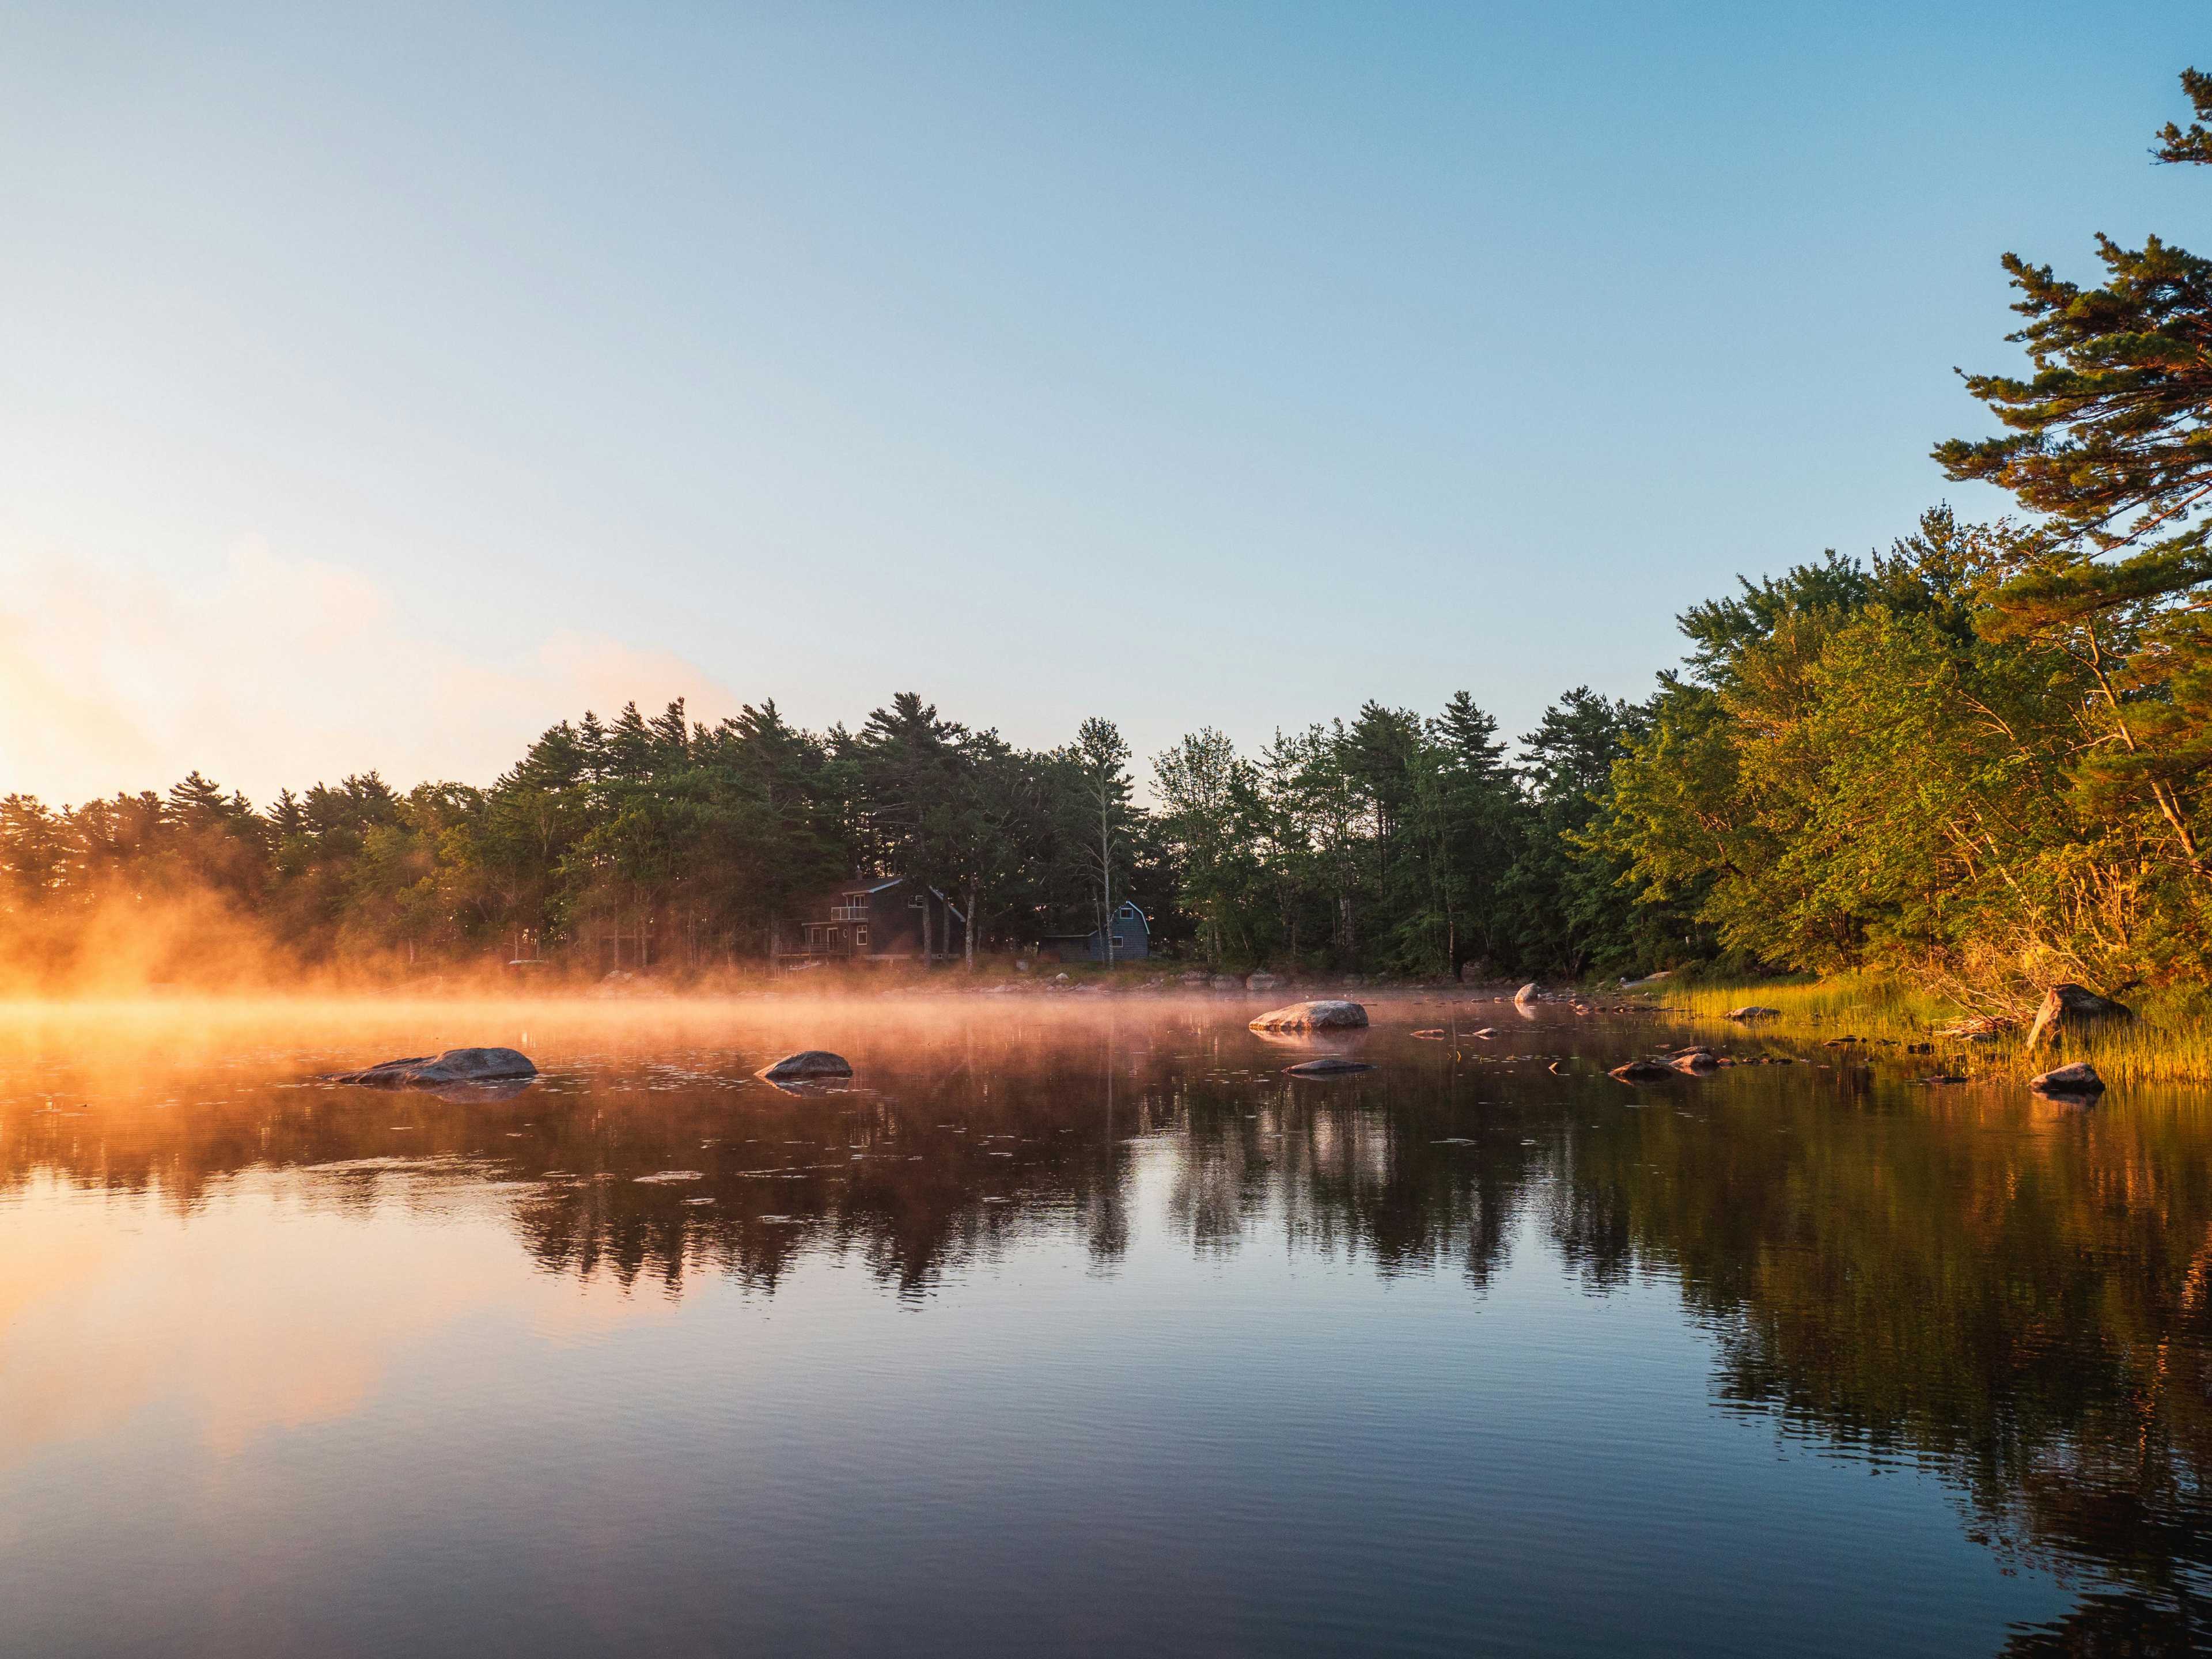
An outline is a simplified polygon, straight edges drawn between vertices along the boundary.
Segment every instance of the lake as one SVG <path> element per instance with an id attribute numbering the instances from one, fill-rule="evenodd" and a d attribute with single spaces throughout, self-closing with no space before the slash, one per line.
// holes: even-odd
<path id="1" fill-rule="evenodd" d="M 1650 1022 L 1462 1002 L 1388 1003 L 1346 1047 L 1376 1069 L 1322 1083 L 1281 1074 L 1315 1049 L 1246 1030 L 1258 1002 L 1066 996 L 903 996 L 844 1003 L 202 1005 L 14 1010 L 0 1018 L 0 1653 L 33 1655 L 2135 1653 L 2190 1649 L 2212 1558 L 2212 1110 L 2203 1095 L 2115 1093 L 2092 1111 L 2052 1108 L 2010 1086 L 1918 1086 L 1910 1058 L 1727 1036 L 1735 1052 L 1798 1060 L 1630 1089 L 1602 1068 L 1684 1036 Z M 319 1085 L 317 1073 L 463 1042 L 524 1047 L 545 1074 L 511 1099 L 448 1099 Z M 801 1046 L 848 1054 L 853 1086 L 787 1094 L 750 1073 Z"/>

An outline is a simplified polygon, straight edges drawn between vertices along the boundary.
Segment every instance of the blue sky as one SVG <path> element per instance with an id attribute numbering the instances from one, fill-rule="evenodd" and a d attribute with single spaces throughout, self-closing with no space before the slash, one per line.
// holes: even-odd
<path id="1" fill-rule="evenodd" d="M 1940 480 L 1929 445 L 1987 426 L 1951 372 L 2014 362 L 1999 253 L 2009 246 L 2088 276 L 2092 233 L 2202 244 L 2209 180 L 2148 162 L 2151 131 L 2185 111 L 2176 72 L 2212 57 L 2203 9 L 2176 5 L 1161 6 L 1157 5 L 269 9 L 9 8 L 0 28 L 0 784 L 68 799 L 204 769 L 256 794 L 356 769 L 485 781 L 542 726 L 592 704 L 687 692 L 704 714 L 770 696 L 805 724 L 856 721 L 899 689 L 1038 745 L 1109 714 L 1146 755 L 1203 723 L 1248 742 L 1376 700 L 1431 710 L 1462 686 L 1516 732 L 1576 683 L 1634 697 L 1679 653 L 1673 615 L 1746 574 L 1887 542 L 1939 498 L 1986 516 L 2002 503 Z"/>

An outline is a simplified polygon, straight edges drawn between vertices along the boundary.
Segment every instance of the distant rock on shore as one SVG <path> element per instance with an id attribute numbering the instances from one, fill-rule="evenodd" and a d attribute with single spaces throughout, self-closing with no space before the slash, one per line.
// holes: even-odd
<path id="1" fill-rule="evenodd" d="M 2046 992 L 2027 1037 L 2029 1051 L 2105 1024 L 2130 1022 L 2134 1018 L 2133 1011 L 2122 1003 L 2101 996 L 2080 985 L 2069 982 L 2055 985 Z"/>

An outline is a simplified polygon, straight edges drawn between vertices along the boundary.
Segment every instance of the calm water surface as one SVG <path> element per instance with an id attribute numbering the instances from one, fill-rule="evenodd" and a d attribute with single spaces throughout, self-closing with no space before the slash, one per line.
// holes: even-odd
<path id="1" fill-rule="evenodd" d="M 16 1015 L 0 1024 L 0 1651 L 9 1655 L 947 1653 L 2143 1653 L 2191 1650 L 2212 1552 L 2204 1477 L 2212 1466 L 2212 1102 L 2124 1095 L 2087 1114 L 2039 1108 L 2017 1090 L 1915 1088 L 1904 1060 L 1744 1068 L 1632 1091 L 1601 1071 L 1666 1036 L 1654 1028 L 1440 1004 L 1390 1008 L 1355 1046 L 1378 1070 L 1327 1085 L 1279 1075 L 1301 1053 L 1247 1032 L 1248 1006 L 942 997 L 802 1009 L 439 1006 Z M 318 1072 L 468 1041 L 527 1046 L 547 1075 L 510 1100 L 448 1100 L 303 1084 Z M 799 1045 L 837 1048 L 860 1067 L 852 1090 L 794 1096 L 750 1079 L 764 1060 Z"/>

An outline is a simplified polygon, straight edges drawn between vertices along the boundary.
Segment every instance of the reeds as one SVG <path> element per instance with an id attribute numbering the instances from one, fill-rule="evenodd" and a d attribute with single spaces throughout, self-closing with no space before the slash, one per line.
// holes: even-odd
<path id="1" fill-rule="evenodd" d="M 1870 975 L 1850 975 L 1823 980 L 1767 981 L 1741 983 L 1688 981 L 1639 994 L 1650 996 L 1658 1006 L 1697 1019 L 1717 1019 L 1746 1005 L 1773 1008 L 1779 1017 L 1759 1022 L 1756 1029 L 1771 1034 L 1831 1039 L 1843 1035 L 1909 1042 L 1929 1042 L 1937 1028 L 1964 1017 L 1956 1006 L 1897 980 Z"/>
<path id="2" fill-rule="evenodd" d="M 1765 1036 L 1819 1042 L 1848 1036 L 1900 1045 L 1934 1043 L 1933 1060 L 1940 1068 L 1966 1074 L 2024 1079 L 2065 1060 L 2087 1059 L 2111 1085 L 2212 1083 L 2212 1010 L 2200 996 L 2169 995 L 2146 999 L 2136 1020 L 2029 1054 L 2023 1030 L 1992 1041 L 1969 1042 L 1940 1035 L 1947 1027 L 1966 1017 L 1965 1009 L 1902 981 L 1875 975 L 1851 975 L 1826 979 L 1728 983 L 1689 981 L 1630 994 L 1697 1022 L 1720 1021 L 1729 1012 L 1749 1004 L 1776 1009 L 1778 1016 L 1748 1028 Z"/>

